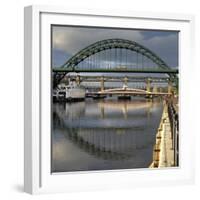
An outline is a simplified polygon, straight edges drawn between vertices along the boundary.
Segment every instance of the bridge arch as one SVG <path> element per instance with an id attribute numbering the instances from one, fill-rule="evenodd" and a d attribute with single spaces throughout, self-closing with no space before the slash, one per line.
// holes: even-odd
<path id="1" fill-rule="evenodd" d="M 121 49 L 127 49 L 138 53 L 148 58 L 153 62 L 161 69 L 170 69 L 170 67 L 157 55 L 149 49 L 134 41 L 124 39 L 120 39 L 116 38 L 117 39 L 110 39 L 102 40 L 92 44 L 81 50 L 73 56 L 66 62 L 60 67 L 63 68 L 70 68 L 73 70 L 75 70 L 77 65 L 83 61 L 87 58 L 95 54 L 105 50 L 118 48 Z"/>
<path id="2" fill-rule="evenodd" d="M 91 155 L 102 159 L 117 160 L 124 160 L 129 159 L 135 155 L 131 153 L 125 153 L 115 149 L 110 149 L 105 146 L 101 146 L 99 143 L 98 145 L 92 142 L 93 141 L 86 140 L 83 136 L 79 135 L 77 130 L 73 128 L 69 129 L 67 125 L 65 123 L 64 119 L 60 118 L 61 116 L 62 118 L 63 113 L 59 111 L 59 109 L 54 112 L 55 122 L 58 123 L 59 129 L 60 127 L 63 132 L 63 135 L 68 139 L 75 145 L 80 149 L 85 152 Z"/>

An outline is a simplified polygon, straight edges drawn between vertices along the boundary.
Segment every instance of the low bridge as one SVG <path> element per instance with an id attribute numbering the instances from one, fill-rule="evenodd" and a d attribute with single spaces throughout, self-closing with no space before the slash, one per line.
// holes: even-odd
<path id="1" fill-rule="evenodd" d="M 125 86 L 121 88 L 107 89 L 96 92 L 90 92 L 89 95 L 94 96 L 109 95 L 126 96 L 144 96 L 148 97 L 159 96 L 170 96 L 172 94 L 171 91 L 165 92 L 158 92 L 156 88 L 153 89 L 153 91 L 146 90 L 140 89 L 129 88 Z"/>

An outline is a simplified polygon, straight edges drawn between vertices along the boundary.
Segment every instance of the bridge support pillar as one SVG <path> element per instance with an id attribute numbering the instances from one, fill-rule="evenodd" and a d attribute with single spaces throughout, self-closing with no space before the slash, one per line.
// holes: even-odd
<path id="1" fill-rule="evenodd" d="M 128 80 L 128 78 L 126 77 L 124 77 L 124 85 L 127 86 Z"/>
<path id="2" fill-rule="evenodd" d="M 101 82 L 101 91 L 104 91 L 104 77 L 102 76 L 100 80 Z"/>
<path id="3" fill-rule="evenodd" d="M 157 93 L 158 91 L 158 89 L 156 85 L 154 85 L 153 90 L 154 93 Z"/>
<path id="4" fill-rule="evenodd" d="M 79 85 L 80 85 L 80 76 L 78 74 L 76 77 L 76 84 Z"/>
<path id="5" fill-rule="evenodd" d="M 172 94 L 172 82 L 170 80 L 168 83 L 168 93 Z"/>
<path id="6" fill-rule="evenodd" d="M 147 92 L 151 92 L 151 80 L 148 78 L 146 81 L 146 90 Z"/>

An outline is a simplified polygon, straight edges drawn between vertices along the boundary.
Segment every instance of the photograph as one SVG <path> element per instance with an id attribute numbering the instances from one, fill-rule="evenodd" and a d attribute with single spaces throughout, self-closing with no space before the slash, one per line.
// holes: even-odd
<path id="1" fill-rule="evenodd" d="M 65 25 L 51 24 L 51 130 L 51 173 L 112 170 L 167 168 L 180 167 L 179 160 L 179 36 L 179 31 L 175 30 L 143 29 L 89 26 Z"/>

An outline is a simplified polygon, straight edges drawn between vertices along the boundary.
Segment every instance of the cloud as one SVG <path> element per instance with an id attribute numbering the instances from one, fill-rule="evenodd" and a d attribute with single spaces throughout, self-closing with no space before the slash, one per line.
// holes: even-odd
<path id="1" fill-rule="evenodd" d="M 153 51 L 171 66 L 177 66 L 178 58 L 178 34 L 174 32 L 166 31 L 168 32 L 160 31 L 152 31 L 130 30 L 121 29 L 91 28 L 74 27 L 54 26 L 53 29 L 53 63 L 56 65 L 60 65 L 63 63 L 73 55 L 82 49 L 89 45 L 101 40 L 112 38 L 119 38 L 128 39 L 139 43 Z M 59 51 L 62 56 L 57 55 Z M 66 54 L 66 56 L 63 55 Z"/>
<path id="2" fill-rule="evenodd" d="M 151 49 L 153 49 L 154 52 L 171 66 L 176 66 L 178 61 L 178 39 L 177 34 L 171 34 L 165 37 L 157 36 L 145 41 L 145 45 Z"/>
<path id="3" fill-rule="evenodd" d="M 139 31 L 135 31 L 127 30 L 127 31 L 116 29 L 111 29 L 85 28 L 78 28 L 72 27 L 74 28 L 68 27 L 54 27 L 53 30 L 53 48 L 56 49 L 62 50 L 68 53 L 73 54 L 86 47 L 89 45 L 101 40 L 112 38 L 118 38 L 129 39 L 137 41 L 142 39 L 142 35 Z"/>

